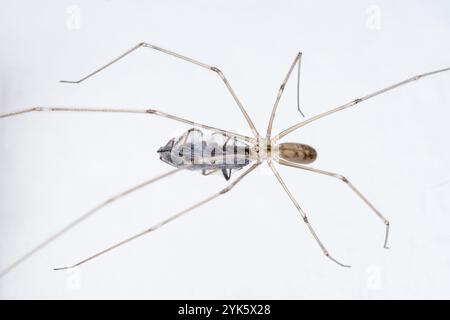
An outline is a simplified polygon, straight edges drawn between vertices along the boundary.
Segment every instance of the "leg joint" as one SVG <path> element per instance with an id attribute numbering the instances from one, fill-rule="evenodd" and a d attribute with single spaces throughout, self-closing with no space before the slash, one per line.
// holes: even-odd
<path id="1" fill-rule="evenodd" d="M 222 74 L 222 72 L 219 68 L 215 67 L 211 67 L 210 69 L 215 72 L 219 74 Z"/>
<path id="2" fill-rule="evenodd" d="M 332 174 L 332 176 L 346 183 L 350 182 L 349 181 L 346 177 L 340 174 Z"/>
<path id="3" fill-rule="evenodd" d="M 363 101 L 361 100 L 363 99 L 359 98 L 354 100 L 352 105 L 355 105 Z"/>
<path id="4" fill-rule="evenodd" d="M 217 75 L 218 74 L 221 79 L 226 83 L 227 83 L 227 82 L 223 73 L 219 68 L 215 67 L 211 67 L 210 70 L 214 71 Z"/>
<path id="5" fill-rule="evenodd" d="M 221 195 L 226 193 L 230 191 L 231 189 L 231 187 L 227 187 L 223 189 L 220 191 L 220 193 Z"/>

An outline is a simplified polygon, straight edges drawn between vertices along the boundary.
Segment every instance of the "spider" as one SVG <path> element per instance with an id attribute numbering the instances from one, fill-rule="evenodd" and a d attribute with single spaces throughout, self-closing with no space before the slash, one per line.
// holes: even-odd
<path id="1" fill-rule="evenodd" d="M 272 135 L 272 128 L 278 106 L 288 81 L 297 65 L 297 105 L 299 113 L 304 116 L 300 108 L 299 95 L 300 74 L 302 53 L 296 55 L 278 91 L 265 135 L 259 133 L 238 97 L 222 71 L 218 68 L 188 57 L 145 42 L 141 42 L 102 67 L 76 81 L 61 80 L 62 83 L 79 84 L 132 53 L 141 48 L 148 48 L 184 61 L 217 74 L 236 103 L 252 132 L 252 137 L 202 124 L 154 109 L 75 108 L 71 107 L 36 107 L 0 115 L 0 119 L 33 112 L 92 112 L 115 113 L 130 113 L 161 117 L 191 125 L 191 129 L 184 134 L 171 140 L 157 151 L 161 160 L 176 168 L 124 191 L 104 201 L 25 254 L 0 273 L 0 277 L 5 275 L 54 240 L 107 205 L 137 190 L 180 171 L 186 169 L 200 171 L 204 176 L 221 171 L 226 180 L 230 179 L 232 172 L 247 168 L 237 178 L 220 191 L 154 225 L 91 256 L 72 265 L 55 268 L 53 270 L 62 270 L 77 267 L 97 257 L 158 229 L 191 211 L 229 192 L 245 177 L 255 170 L 261 163 L 266 162 L 281 186 L 299 213 L 302 220 L 326 257 L 342 267 L 351 267 L 340 262 L 333 257 L 319 238 L 309 220 L 307 215 L 286 185 L 273 163 L 309 171 L 338 179 L 347 185 L 373 212 L 385 226 L 384 248 L 388 249 L 388 241 L 390 222 L 344 175 L 315 168 L 308 165 L 316 160 L 317 152 L 313 147 L 300 143 L 279 143 L 279 140 L 296 130 L 327 116 L 358 105 L 362 102 L 419 79 L 450 70 L 450 67 L 417 75 L 366 95 L 302 121 L 284 130 L 276 135 Z M 211 133 L 207 138 L 203 131 Z"/>

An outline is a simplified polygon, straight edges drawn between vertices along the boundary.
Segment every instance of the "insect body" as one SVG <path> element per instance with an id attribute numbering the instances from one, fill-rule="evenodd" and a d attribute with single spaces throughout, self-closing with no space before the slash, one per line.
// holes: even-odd
<path id="1" fill-rule="evenodd" d="M 181 136 L 173 138 L 164 146 L 158 149 L 161 160 L 177 168 L 188 166 L 188 170 L 201 170 L 203 175 L 208 175 L 217 171 L 221 171 L 227 181 L 230 179 L 232 170 L 239 170 L 250 163 L 250 147 L 236 138 L 227 137 L 221 133 L 215 132 L 209 139 L 205 139 L 202 131 L 194 128 L 189 130 Z M 221 142 L 214 138 L 218 136 L 224 140 Z"/>
<path id="2" fill-rule="evenodd" d="M 112 202 L 148 185 L 184 169 L 201 171 L 205 175 L 221 171 L 226 180 L 230 179 L 231 173 L 248 166 L 237 178 L 221 190 L 162 221 L 126 239 L 75 264 L 54 269 L 59 270 L 76 267 L 127 243 L 156 230 L 180 217 L 228 192 L 263 162 L 267 163 L 276 178 L 298 212 L 302 220 L 325 256 L 343 267 L 350 267 L 341 263 L 331 256 L 310 222 L 306 213 L 290 191 L 276 168 L 274 163 L 335 178 L 345 183 L 353 193 L 363 201 L 385 226 L 384 248 L 388 248 L 387 246 L 390 224 L 388 220 L 347 178 L 340 174 L 315 168 L 307 165 L 313 162 L 317 156 L 315 149 L 305 144 L 280 142 L 285 136 L 322 118 L 358 105 L 364 101 L 425 77 L 449 71 L 450 67 L 420 74 L 368 94 L 297 123 L 277 134 L 272 136 L 272 126 L 279 103 L 293 70 L 297 64 L 297 106 L 301 114 L 299 99 L 300 68 L 302 53 L 297 53 L 278 91 L 265 135 L 259 133 L 241 102 L 222 71 L 218 68 L 185 56 L 148 43 L 142 42 L 110 62 L 79 80 L 73 81 L 64 80 L 63 83 L 81 83 L 139 48 L 148 48 L 192 64 L 216 74 L 221 80 L 239 108 L 253 134 L 252 137 L 202 124 L 154 109 L 110 108 L 38 107 L 34 107 L 20 111 L 0 115 L 0 119 L 33 112 L 91 112 L 134 114 L 161 117 L 189 125 L 193 127 L 183 135 L 172 139 L 158 151 L 161 160 L 177 168 L 143 182 L 104 201 L 34 248 L 0 272 L 0 278 L 70 229 Z M 203 131 L 213 132 L 209 138 L 204 136 Z"/>

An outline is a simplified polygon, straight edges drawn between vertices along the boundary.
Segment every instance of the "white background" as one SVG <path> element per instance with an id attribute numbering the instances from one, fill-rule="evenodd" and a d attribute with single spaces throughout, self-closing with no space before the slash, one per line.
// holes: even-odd
<path id="1" fill-rule="evenodd" d="M 0 279 L 0 298 L 347 298 L 450 298 L 450 196 L 450 151 L 448 147 L 450 108 L 450 73 L 426 78 L 305 127 L 285 139 L 313 145 L 320 153 L 315 167 L 344 174 L 392 221 L 391 250 L 382 250 L 384 225 L 341 181 L 291 168 L 279 168 L 282 176 L 306 211 L 328 249 L 338 259 L 354 267 L 343 269 L 324 257 L 293 206 L 266 165 L 248 177 L 230 193 L 158 231 L 84 265 L 75 272 L 54 272 L 51 267 L 73 263 L 141 230 L 221 189 L 226 183 L 222 177 L 183 172 L 140 191 L 108 207 L 56 241 Z M 265 130 L 276 92 L 298 50 L 303 52 L 301 96 L 304 111 L 308 117 L 411 76 L 450 65 L 450 5 L 448 1 L 184 1 L 0 1 L 0 113 L 35 106 L 79 106 L 150 107 L 215 126 L 251 134 L 241 114 L 218 77 L 211 72 L 145 48 L 80 85 L 58 84 L 59 79 L 78 79 L 139 42 L 146 41 L 222 68 L 261 132 Z M 7 266 L 35 245 L 106 198 L 171 168 L 159 160 L 155 150 L 188 127 L 169 120 L 136 115 L 36 113 L 0 120 L 0 270 Z M 295 78 L 288 85 L 275 122 L 275 133 L 301 120 L 295 105 Z"/>

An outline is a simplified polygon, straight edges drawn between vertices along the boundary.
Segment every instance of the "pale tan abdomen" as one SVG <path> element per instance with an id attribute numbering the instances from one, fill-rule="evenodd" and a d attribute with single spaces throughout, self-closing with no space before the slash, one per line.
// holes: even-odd
<path id="1" fill-rule="evenodd" d="M 311 163 L 315 161 L 317 157 L 317 153 L 315 149 L 310 146 L 305 144 L 293 143 L 281 143 L 275 147 L 275 151 L 279 158 L 296 163 L 301 164 L 307 164 Z"/>

